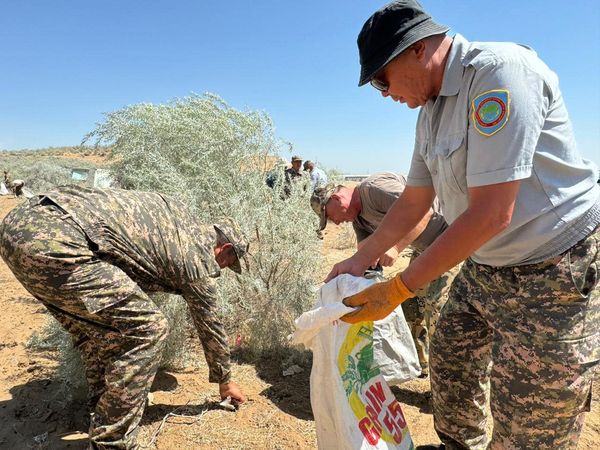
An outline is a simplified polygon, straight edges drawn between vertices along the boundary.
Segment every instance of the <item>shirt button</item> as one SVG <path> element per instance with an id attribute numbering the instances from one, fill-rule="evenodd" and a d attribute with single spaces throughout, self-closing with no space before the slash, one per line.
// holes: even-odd
<path id="1" fill-rule="evenodd" d="M 432 172 L 432 175 L 437 175 L 438 171 L 434 169 Z"/>

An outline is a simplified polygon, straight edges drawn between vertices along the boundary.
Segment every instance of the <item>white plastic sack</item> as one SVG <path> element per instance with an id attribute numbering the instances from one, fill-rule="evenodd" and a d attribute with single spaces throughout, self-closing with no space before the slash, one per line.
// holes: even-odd
<path id="1" fill-rule="evenodd" d="M 296 321 L 297 330 L 292 336 L 292 341 L 297 344 L 302 343 L 313 351 L 313 365 L 310 378 L 311 404 L 316 424 L 318 447 L 323 450 L 342 449 L 411 449 L 413 444 L 401 407 L 390 390 L 373 359 L 373 322 L 364 322 L 352 325 L 336 319 L 354 309 L 341 304 L 341 300 L 362 290 L 376 281 L 347 275 L 341 275 L 323 286 L 319 292 L 315 308 L 300 316 Z"/>
<path id="2" fill-rule="evenodd" d="M 410 329 L 406 321 L 401 307 L 399 307 L 385 318 L 374 323 L 373 338 L 374 360 L 382 375 L 386 381 L 390 386 L 397 385 L 415 378 L 421 374 L 421 368 L 414 342 Z"/>

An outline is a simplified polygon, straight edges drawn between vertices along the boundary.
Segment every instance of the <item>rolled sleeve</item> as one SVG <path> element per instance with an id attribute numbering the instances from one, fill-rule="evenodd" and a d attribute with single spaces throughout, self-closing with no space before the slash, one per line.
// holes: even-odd
<path id="1" fill-rule="evenodd" d="M 420 152 L 420 147 L 427 144 L 423 143 L 418 143 L 415 147 L 412 158 L 411 165 L 407 179 L 407 185 L 420 187 L 433 185 L 431 174 Z"/>
<path id="2" fill-rule="evenodd" d="M 469 187 L 475 187 L 501 183 L 528 178 L 531 174 L 533 166 L 531 164 L 524 166 L 498 170 L 494 171 L 481 173 L 479 174 L 467 175 L 467 182 Z"/>
<path id="3" fill-rule="evenodd" d="M 409 171 L 406 183 L 408 185 L 421 187 L 422 186 L 432 186 L 433 182 L 432 175 L 423 155 L 427 155 L 429 142 L 430 138 L 428 130 L 428 125 L 429 121 L 426 106 L 420 109 L 415 132 L 415 143 Z"/>

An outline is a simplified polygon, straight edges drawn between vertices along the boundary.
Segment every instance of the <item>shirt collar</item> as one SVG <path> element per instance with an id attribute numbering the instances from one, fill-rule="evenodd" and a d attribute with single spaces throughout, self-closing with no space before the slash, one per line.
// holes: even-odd
<path id="1" fill-rule="evenodd" d="M 469 42 L 464 37 L 457 33 L 453 38 L 453 42 L 449 52 L 439 96 L 452 96 L 457 95 L 462 83 L 462 79 L 464 68 L 462 61 L 466 53 Z"/>

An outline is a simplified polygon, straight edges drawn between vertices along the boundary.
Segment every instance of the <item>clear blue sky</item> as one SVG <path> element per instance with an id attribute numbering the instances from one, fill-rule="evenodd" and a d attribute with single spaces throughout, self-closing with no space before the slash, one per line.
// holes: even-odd
<path id="1" fill-rule="evenodd" d="M 281 0 L 186 1 L 78 0 L 3 0 L 0 5 L 0 149 L 34 148 L 77 144 L 102 118 L 102 114 L 138 102 L 161 103 L 193 93 L 215 92 L 235 108 L 266 111 L 273 118 L 278 137 L 293 143 L 298 154 L 349 173 L 369 173 L 382 170 L 408 171 L 417 112 L 379 96 L 370 86 L 357 88 L 359 69 L 356 36 L 367 17 L 386 2 L 366 0 L 289 1 Z M 600 1 L 596 0 L 555 1 L 551 0 L 506 0 L 489 3 L 473 0 L 425 0 L 421 2 L 436 20 L 471 40 L 514 41 L 532 46 L 547 64 L 558 74 L 581 151 L 588 158 L 600 163 Z"/>

